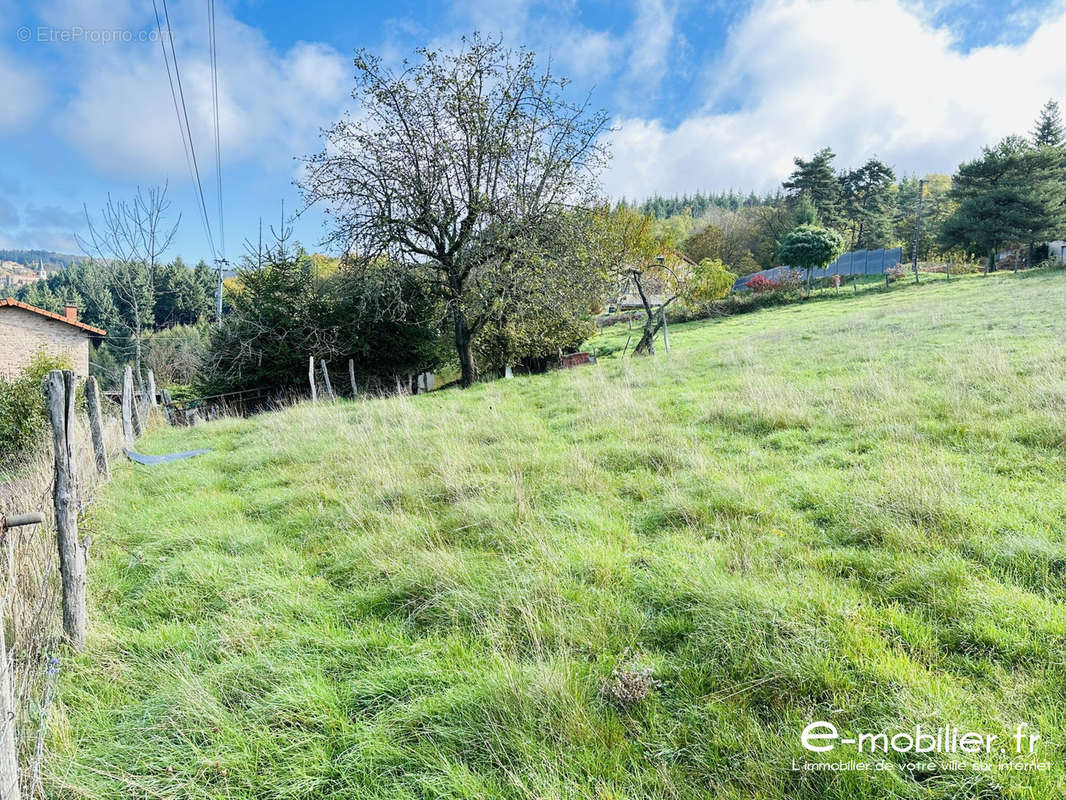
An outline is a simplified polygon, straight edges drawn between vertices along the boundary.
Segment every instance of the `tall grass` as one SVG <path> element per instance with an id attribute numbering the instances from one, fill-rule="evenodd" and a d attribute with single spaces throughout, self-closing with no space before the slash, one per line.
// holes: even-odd
<path id="1" fill-rule="evenodd" d="M 45 775 L 52 797 L 91 798 L 1057 798 L 1066 794 L 1062 757 L 1066 671 L 1066 491 L 1066 319 L 1062 317 L 1063 276 L 1043 273 L 1019 281 L 1009 274 L 781 308 L 672 329 L 673 352 L 642 360 L 605 358 L 592 367 L 420 396 L 298 407 L 259 417 L 156 432 L 142 443 L 146 452 L 211 447 L 204 457 L 159 467 L 121 466 L 91 513 L 89 651 L 62 667 L 60 713 L 54 714 Z M 1043 733 L 1038 756 L 1054 767 L 1041 773 L 907 772 L 903 755 L 887 757 L 897 768 L 862 773 L 793 771 L 789 765 L 818 758 L 800 747 L 799 732 L 817 718 L 856 732 L 950 725 L 1006 736 L 1024 721 Z M 846 747 L 832 757 L 871 758 Z"/>
<path id="2" fill-rule="evenodd" d="M 0 515 L 36 511 L 44 514 L 45 524 L 6 529 L 0 544 L 0 573 L 3 577 L 2 604 L 8 657 L 14 668 L 12 686 L 16 712 L 15 725 L 19 750 L 20 782 L 24 798 L 44 796 L 40 769 L 43 758 L 44 735 L 55 698 L 56 666 L 62 651 L 60 644 L 60 591 L 53 497 L 54 463 L 50 439 L 41 440 L 18 461 L 4 464 L 8 468 L 0 487 Z M 75 455 L 80 509 L 86 510 L 102 484 L 102 476 L 97 472 L 87 420 L 79 415 L 75 424 Z M 105 415 L 103 429 L 105 447 L 112 461 L 121 455 L 122 439 L 117 415 Z"/>

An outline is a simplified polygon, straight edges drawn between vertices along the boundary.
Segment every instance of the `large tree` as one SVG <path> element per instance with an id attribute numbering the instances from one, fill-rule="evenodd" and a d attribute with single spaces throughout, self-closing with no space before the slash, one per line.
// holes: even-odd
<path id="1" fill-rule="evenodd" d="M 794 158 L 795 168 L 788 180 L 783 182 L 783 186 L 792 198 L 807 197 L 814 206 L 821 222 L 826 226 L 836 228 L 842 226 L 842 187 L 833 164 L 836 155 L 830 148 L 826 147 L 816 153 L 809 161 L 798 157 Z"/>
<path id="2" fill-rule="evenodd" d="M 892 168 L 875 157 L 856 169 L 846 171 L 841 177 L 843 206 L 849 229 L 850 249 L 870 249 L 884 247 L 890 239 L 892 193 L 895 176 Z"/>
<path id="3" fill-rule="evenodd" d="M 1062 153 L 1053 147 L 1035 147 L 1019 137 L 1011 136 L 992 147 L 985 147 L 980 158 L 961 165 L 953 178 L 951 198 L 958 204 L 941 229 L 941 244 L 946 247 L 960 247 L 972 253 L 983 253 L 988 257 L 986 271 L 993 268 L 997 251 L 1003 245 L 1013 243 L 1027 244 L 1058 235 L 1064 224 L 1064 204 L 1066 188 L 1062 181 Z"/>
<path id="4" fill-rule="evenodd" d="M 591 109 L 587 99 L 571 100 L 566 80 L 538 67 L 532 51 L 510 49 L 476 34 L 455 51 L 420 50 L 418 60 L 394 71 L 363 51 L 355 58 L 357 113 L 347 116 L 326 131 L 324 150 L 309 159 L 300 185 L 308 201 L 324 205 L 331 223 L 328 239 L 340 245 L 353 263 L 372 264 L 385 259 L 405 273 L 416 275 L 444 304 L 451 319 L 463 387 L 477 379 L 473 340 L 486 324 L 514 313 L 535 285 L 559 288 L 571 284 L 566 270 L 580 265 L 543 250 L 558 238 L 551 233 L 571 209 L 591 206 L 598 188 L 597 177 L 607 158 L 601 142 L 607 115 Z"/>

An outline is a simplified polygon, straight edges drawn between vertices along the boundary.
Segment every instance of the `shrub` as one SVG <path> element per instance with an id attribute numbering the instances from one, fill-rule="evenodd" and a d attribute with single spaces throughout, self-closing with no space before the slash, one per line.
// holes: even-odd
<path id="1" fill-rule="evenodd" d="M 728 270 L 720 259 L 703 259 L 693 271 L 691 283 L 691 300 L 698 302 L 712 302 L 726 296 L 732 289 L 737 278 L 736 274 Z"/>
<path id="2" fill-rule="evenodd" d="M 54 356 L 39 350 L 32 358 L 29 365 L 14 379 L 0 378 L 0 468 L 9 469 L 17 466 L 44 441 L 47 428 L 46 411 L 41 387 L 43 379 L 51 370 L 72 368 L 72 362 L 66 356 Z"/>
<path id="3" fill-rule="evenodd" d="M 771 292 L 780 289 L 780 283 L 772 280 L 763 275 L 757 274 L 746 282 L 746 288 L 754 292 Z"/>
<path id="4" fill-rule="evenodd" d="M 887 278 L 887 282 L 890 283 L 900 280 L 906 277 L 908 272 L 907 268 L 901 264 L 896 266 L 888 268 L 885 272 Z"/>
<path id="5" fill-rule="evenodd" d="M 176 325 L 170 328 L 150 334 L 146 342 L 145 366 L 153 371 L 157 386 L 172 386 L 176 384 L 190 384 L 198 377 L 202 364 L 207 356 L 211 329 L 201 325 Z"/>

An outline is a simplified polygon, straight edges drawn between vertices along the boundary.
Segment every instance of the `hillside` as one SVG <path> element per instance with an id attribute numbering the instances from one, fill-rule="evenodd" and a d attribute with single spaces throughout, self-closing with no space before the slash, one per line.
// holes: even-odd
<path id="1" fill-rule="evenodd" d="M 62 270 L 79 259 L 74 256 L 40 250 L 0 250 L 0 292 L 12 295 L 14 290 L 37 281 L 41 276 L 41 269 L 47 274 Z"/>
<path id="2" fill-rule="evenodd" d="M 90 640 L 87 654 L 63 664 L 44 780 L 52 797 L 105 798 L 750 798 L 1055 798 L 1065 796 L 1066 684 L 1066 326 L 1063 272 L 973 278 L 822 300 L 671 329 L 673 352 L 642 360 L 608 358 L 591 367 L 403 399 L 299 407 L 257 418 L 155 432 L 140 443 L 147 453 L 210 447 L 210 455 L 153 469 L 122 464 L 90 514 Z M 907 755 L 885 755 L 896 768 L 861 772 L 792 769 L 794 762 L 881 761 L 846 744 L 827 754 L 804 751 L 799 732 L 815 720 L 831 720 L 844 732 L 892 732 L 949 725 L 1008 738 L 1023 721 L 1042 734 L 1036 754 L 1050 772 L 907 772 Z"/>
<path id="3" fill-rule="evenodd" d="M 47 272 L 58 271 L 78 261 L 83 260 L 85 256 L 72 255 L 43 250 L 0 249 L 0 261 L 10 262 L 35 268 L 43 267 Z"/>

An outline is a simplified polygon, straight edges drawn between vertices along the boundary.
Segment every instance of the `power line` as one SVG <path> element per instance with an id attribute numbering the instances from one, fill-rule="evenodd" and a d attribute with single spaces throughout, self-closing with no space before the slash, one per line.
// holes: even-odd
<path id="1" fill-rule="evenodd" d="M 163 14 L 167 30 L 164 36 L 156 0 L 152 0 L 163 54 L 180 131 L 193 179 L 196 185 L 199 199 L 199 209 L 210 249 L 214 258 L 219 257 L 215 247 L 198 167 L 194 143 L 180 76 L 169 13 L 166 0 L 162 0 Z M 168 58 L 166 46 L 167 39 L 170 43 L 170 54 Z M 173 63 L 173 75 L 171 71 L 171 59 Z"/>
<path id="2" fill-rule="evenodd" d="M 219 242 L 219 250 L 224 260 L 225 256 L 224 222 L 222 192 L 221 158 L 220 147 L 220 125 L 217 60 L 217 41 L 215 23 L 215 5 L 214 0 L 208 0 L 209 12 L 209 20 L 213 102 L 214 120 L 215 154 L 217 201 Z"/>
<path id="3" fill-rule="evenodd" d="M 225 257 L 224 225 L 220 145 L 220 131 L 217 68 L 217 42 L 215 24 L 215 11 L 214 0 L 208 0 L 210 57 L 211 61 L 215 157 L 217 210 L 218 214 L 219 253 L 216 257 L 217 273 L 216 298 L 216 327 L 221 329 L 222 321 L 223 270 L 228 263 Z"/>
<path id="4" fill-rule="evenodd" d="M 195 180 L 195 173 L 192 162 L 185 127 L 182 123 L 181 112 L 178 103 L 178 98 L 170 65 L 170 59 L 166 49 L 165 39 L 162 33 L 162 26 L 157 5 L 153 0 L 153 5 L 159 36 L 159 40 L 164 59 L 165 66 L 179 128 L 179 132 L 189 171 L 190 177 Z M 210 235 L 206 218 L 201 208 L 197 208 L 202 223 L 208 233 L 208 239 L 210 245 Z"/>

